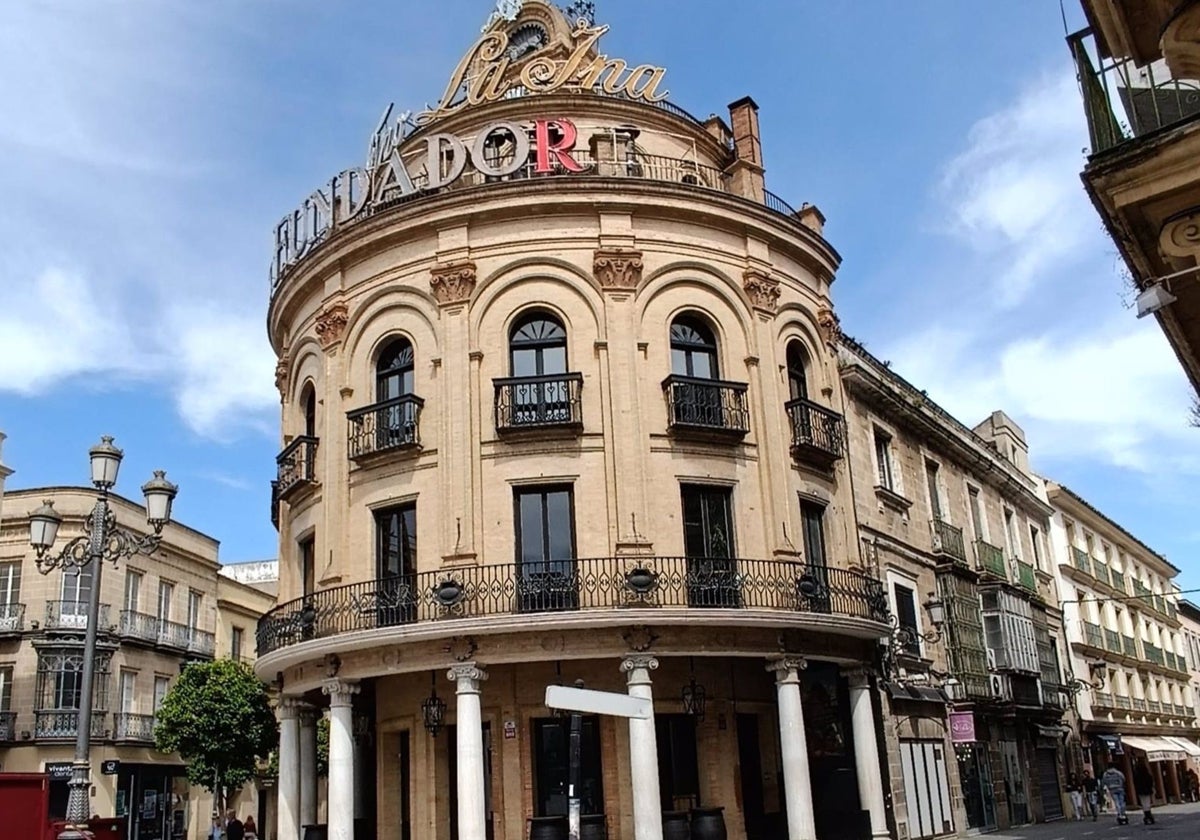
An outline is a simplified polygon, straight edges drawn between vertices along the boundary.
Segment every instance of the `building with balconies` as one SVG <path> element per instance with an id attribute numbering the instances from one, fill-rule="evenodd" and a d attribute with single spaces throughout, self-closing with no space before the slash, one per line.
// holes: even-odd
<path id="1" fill-rule="evenodd" d="M 1080 0 L 1089 26 L 1067 39 L 1077 70 L 1090 138 L 1090 150 L 1082 176 L 1087 191 L 1129 269 L 1139 296 L 1139 314 L 1153 311 L 1193 385 L 1200 391 L 1200 36 L 1200 2 L 1193 0 Z"/>
<path id="2" fill-rule="evenodd" d="M 892 650 L 884 704 L 892 793 L 902 836 L 918 838 L 971 830 L 989 830 L 1062 817 L 1065 762 L 1060 646 L 1061 618 L 1046 543 L 1050 512 L 1030 471 L 1024 432 L 1000 411 L 971 430 L 851 339 L 843 339 L 839 359 L 846 392 L 849 453 L 860 539 L 869 570 L 885 582 L 890 608 L 902 637 Z"/>
<path id="3" fill-rule="evenodd" d="M 271 511 L 280 531 L 279 605 L 258 623 L 258 674 L 280 686 L 279 829 L 290 840 L 319 817 L 314 751 L 316 713 L 330 713 L 328 808 L 330 836 L 349 836 L 352 818 L 367 836 L 517 840 L 529 836 L 566 836 L 566 720 L 545 704 L 546 686 L 573 684 L 652 700 L 653 718 L 583 717 L 579 795 L 585 836 L 634 837 L 725 823 L 730 838 L 886 837 L 889 814 L 880 783 L 878 711 L 872 701 L 879 640 L 889 635 L 887 600 L 880 581 L 862 565 L 849 483 L 830 285 L 839 262 L 811 205 L 796 211 L 766 190 L 756 104 L 748 98 L 732 103 L 728 118 L 697 119 L 665 99 L 661 68 L 628 65 L 598 52 L 602 28 L 541 0 L 529 0 L 492 19 L 435 108 L 378 129 L 366 164 L 340 174 L 279 224 L 268 321 L 284 412 Z"/>
<path id="4" fill-rule="evenodd" d="M 1132 764 L 1147 762 L 1155 780 L 1158 801 L 1178 801 L 1187 764 L 1200 755 L 1200 731 L 1188 659 L 1187 640 L 1180 621 L 1178 588 L 1172 580 L 1180 570 L 1065 486 L 1049 481 L 1045 490 L 1054 509 L 1051 538 L 1060 585 L 1079 724 L 1080 763 L 1098 776 L 1112 759 L 1131 777 Z"/>
<path id="5" fill-rule="evenodd" d="M 173 825 L 189 826 L 190 836 L 200 836 L 212 810 L 212 794 L 188 785 L 180 758 L 154 750 L 154 715 L 174 680 L 189 662 L 212 660 L 216 655 L 253 657 L 252 633 L 256 620 L 275 602 L 272 596 L 218 574 L 217 541 L 175 521 L 166 525 L 161 546 L 151 557 L 139 556 L 103 570 L 98 614 L 91 616 L 92 570 L 39 573 L 29 541 L 28 512 L 50 497 L 63 517 L 60 544 L 80 534 L 95 501 L 95 491 L 73 486 L 8 491 L 5 520 L 0 524 L 0 765 L 9 772 L 44 772 L 50 774 L 51 816 L 63 818 L 78 718 L 84 635 L 93 618 L 99 623 L 92 723 L 93 810 L 102 816 L 126 817 L 131 836 L 168 836 Z M 145 527 L 144 507 L 111 493 L 108 501 L 119 523 L 136 532 Z M 250 814 L 258 808 L 258 790 L 249 784 L 234 800 Z M 102 763 L 115 761 L 117 770 L 112 775 L 101 774 Z"/>

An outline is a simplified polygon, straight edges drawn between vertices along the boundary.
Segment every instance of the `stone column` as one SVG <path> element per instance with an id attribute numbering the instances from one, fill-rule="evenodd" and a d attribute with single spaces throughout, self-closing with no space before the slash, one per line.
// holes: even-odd
<path id="1" fill-rule="evenodd" d="M 663 834 L 655 724 L 653 717 L 649 720 L 629 719 L 630 760 L 633 800 L 634 840 L 662 840 Z M 647 654 L 631 654 L 622 661 L 621 669 L 627 676 L 627 688 L 630 696 L 653 700 L 650 672 L 658 667 L 657 659 Z"/>
<path id="2" fill-rule="evenodd" d="M 480 683 L 487 679 L 486 671 L 475 662 L 465 662 L 451 667 L 447 677 L 456 684 L 456 712 L 457 780 L 451 782 L 457 784 L 458 808 L 458 835 L 460 840 L 486 840 L 486 808 Z"/>
<path id="3" fill-rule="evenodd" d="M 354 840 L 354 791 L 353 696 L 360 691 L 359 683 L 334 678 L 323 682 L 322 691 L 330 698 L 330 722 L 328 768 L 327 808 L 328 840 Z"/>
<path id="4" fill-rule="evenodd" d="M 305 825 L 315 825 L 317 821 L 317 773 L 316 762 L 318 709 L 305 705 L 298 709 L 299 730 L 299 826 L 302 831 Z"/>
<path id="5" fill-rule="evenodd" d="M 848 678 L 857 779 L 861 807 L 869 811 L 872 838 L 890 838 L 886 820 L 885 805 L 877 743 L 877 736 L 872 706 L 872 693 L 868 671 L 857 667 L 845 673 Z"/>
<path id="6" fill-rule="evenodd" d="M 299 810 L 300 802 L 300 774 L 299 737 L 297 715 L 299 702 L 293 697 L 283 696 L 278 705 L 276 711 L 280 726 L 278 762 L 279 766 L 277 804 L 278 840 L 300 840 Z"/>
<path id="7" fill-rule="evenodd" d="M 788 832 L 788 840 L 816 840 L 808 755 L 801 700 L 799 671 L 806 667 L 806 662 L 801 658 L 784 657 L 771 660 L 766 669 L 776 675 L 777 696 Z"/>

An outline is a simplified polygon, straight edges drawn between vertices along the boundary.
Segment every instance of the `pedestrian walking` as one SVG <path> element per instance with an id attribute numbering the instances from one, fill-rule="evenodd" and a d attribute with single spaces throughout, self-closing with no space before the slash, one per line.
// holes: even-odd
<path id="1" fill-rule="evenodd" d="M 245 840 L 259 840 L 256 825 L 252 815 L 248 815 L 243 824 Z"/>
<path id="2" fill-rule="evenodd" d="M 1101 783 L 1113 802 L 1116 811 L 1117 823 L 1123 825 L 1128 824 L 1126 809 L 1125 775 L 1117 769 L 1115 763 L 1110 761 L 1107 768 L 1101 778 Z"/>
<path id="3" fill-rule="evenodd" d="M 1098 797 L 1100 793 L 1100 788 L 1098 782 L 1092 775 L 1090 770 L 1085 770 L 1081 785 L 1081 789 L 1085 798 L 1093 821 L 1098 820 Z"/>
<path id="4" fill-rule="evenodd" d="M 237 819 L 235 811 L 231 809 L 228 811 L 225 829 L 226 840 L 244 840 L 245 833 L 243 823 Z"/>
<path id="5" fill-rule="evenodd" d="M 1192 802 L 1200 801 L 1200 778 L 1195 769 L 1189 768 L 1186 773 L 1186 779 L 1190 798 Z"/>
<path id="6" fill-rule="evenodd" d="M 212 823 L 208 834 L 206 840 L 223 840 L 224 834 L 222 823 L 219 812 L 214 810 L 212 813 Z"/>
<path id="7" fill-rule="evenodd" d="M 1146 762 L 1139 762 L 1133 771 L 1133 779 L 1135 790 L 1138 796 L 1143 814 L 1143 824 L 1155 824 L 1155 819 L 1152 812 L 1152 802 L 1154 791 L 1154 780 Z"/>
<path id="8" fill-rule="evenodd" d="M 1082 784 L 1079 778 L 1076 774 L 1072 773 L 1069 778 L 1066 788 L 1072 805 L 1073 817 L 1074 821 L 1080 821 L 1084 819 L 1084 813 L 1083 804 L 1084 800 Z"/>

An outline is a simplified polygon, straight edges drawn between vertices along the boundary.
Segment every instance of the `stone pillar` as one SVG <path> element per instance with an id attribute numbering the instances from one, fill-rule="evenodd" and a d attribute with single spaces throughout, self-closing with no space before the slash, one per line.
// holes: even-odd
<path id="1" fill-rule="evenodd" d="M 630 760 L 633 800 L 634 840 L 662 840 L 663 834 L 655 724 L 653 717 L 649 720 L 629 719 Z M 622 661 L 621 669 L 627 676 L 627 689 L 630 696 L 653 700 L 650 672 L 658 667 L 657 659 L 647 654 L 631 654 Z"/>
<path id="2" fill-rule="evenodd" d="M 316 762 L 318 710 L 306 705 L 298 709 L 299 730 L 299 826 L 302 831 L 305 825 L 315 825 L 317 821 L 317 773 Z"/>
<path id="3" fill-rule="evenodd" d="M 872 706 L 872 693 L 868 671 L 861 668 L 848 670 L 849 689 L 857 779 L 861 807 L 869 811 L 872 838 L 886 838 L 890 836 L 886 821 L 886 813 L 877 743 L 877 736 Z"/>
<path id="4" fill-rule="evenodd" d="M 1177 762 L 1169 760 L 1166 764 L 1166 777 L 1168 793 L 1167 802 L 1173 801 L 1180 803 L 1184 801 L 1181 790 Z"/>
<path id="5" fill-rule="evenodd" d="M 486 808 L 480 683 L 487 679 L 486 671 L 475 662 L 465 662 L 451 667 L 447 677 L 456 684 L 457 782 L 458 810 L 458 840 L 486 840 Z"/>
<path id="6" fill-rule="evenodd" d="M 278 840 L 300 840 L 299 810 L 300 802 L 300 773 L 299 738 L 297 715 L 299 703 L 295 698 L 283 696 L 276 709 L 280 727 L 278 762 L 279 766 L 277 804 Z"/>
<path id="7" fill-rule="evenodd" d="M 360 691 L 358 683 L 334 678 L 325 681 L 322 685 L 322 690 L 330 699 L 330 722 L 328 768 L 327 805 L 328 840 L 354 840 L 354 792 L 353 695 Z"/>
<path id="8" fill-rule="evenodd" d="M 766 669 L 775 673 L 776 681 L 786 808 L 789 840 L 816 840 L 808 755 L 801 700 L 799 671 L 806 667 L 806 662 L 801 658 L 784 657 L 771 660 Z"/>

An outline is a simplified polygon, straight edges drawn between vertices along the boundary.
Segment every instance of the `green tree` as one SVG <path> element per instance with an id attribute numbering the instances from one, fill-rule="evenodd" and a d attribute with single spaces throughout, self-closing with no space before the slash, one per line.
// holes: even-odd
<path id="1" fill-rule="evenodd" d="M 255 775 L 257 759 L 267 758 L 278 743 L 278 730 L 265 687 L 247 664 L 226 659 L 188 665 L 168 693 L 156 715 L 155 748 L 164 753 L 177 753 L 188 763 L 187 774 L 189 781 L 210 791 L 223 803 L 225 794 L 242 786 Z"/>

